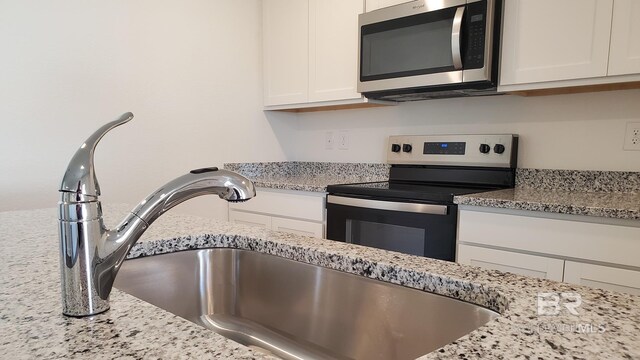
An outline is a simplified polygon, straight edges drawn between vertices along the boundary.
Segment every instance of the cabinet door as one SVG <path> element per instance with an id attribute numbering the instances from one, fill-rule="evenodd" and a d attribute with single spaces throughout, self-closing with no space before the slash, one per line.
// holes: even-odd
<path id="1" fill-rule="evenodd" d="M 640 73 L 640 1 L 636 0 L 615 0 L 614 4 L 609 63 L 609 68 L 608 75 L 617 75 L 636 74 Z"/>
<path id="2" fill-rule="evenodd" d="M 285 232 L 299 235 L 310 236 L 319 238 L 323 238 L 323 224 L 319 223 L 310 222 L 276 217 L 272 217 L 272 230 Z"/>
<path id="3" fill-rule="evenodd" d="M 487 269 L 509 272 L 521 275 L 547 279 L 558 281 L 562 281 L 563 275 L 564 260 L 500 250 L 479 247 L 466 245 L 458 245 L 458 262 L 462 264 L 476 266 Z"/>
<path id="4" fill-rule="evenodd" d="M 361 97 L 357 90 L 358 34 L 358 16 L 363 10 L 363 0 L 309 0 L 309 101 L 326 101 L 352 99 Z"/>
<path id="5" fill-rule="evenodd" d="M 608 62 L 613 0 L 505 0 L 500 81 L 500 85 L 510 85 L 574 79 L 580 79 L 606 76 Z"/>
<path id="6" fill-rule="evenodd" d="M 480 211 L 473 211 L 459 208 L 458 226 L 458 242 L 462 244 L 509 249 L 525 253 L 551 254 L 556 257 L 580 259 L 595 262 L 602 262 L 640 268 L 640 228 L 635 221 L 631 220 L 627 226 L 584 222 L 582 217 L 572 217 L 576 221 L 538 217 L 542 215 L 555 215 L 547 213 L 530 212 L 513 210 L 517 214 L 503 214 Z"/>
<path id="7" fill-rule="evenodd" d="M 268 229 L 272 229 L 272 218 L 269 216 L 238 211 L 230 210 L 229 213 L 229 221 L 235 223 L 245 225 L 258 227 Z"/>
<path id="8" fill-rule="evenodd" d="M 365 2 L 366 10 L 367 12 L 375 10 L 386 7 L 397 5 L 399 4 L 414 1 L 412 0 L 366 0 Z"/>
<path id="9" fill-rule="evenodd" d="M 294 0 L 266 0 L 262 1 L 263 11 L 264 101 L 265 105 L 276 105 L 307 102 L 308 97 L 308 55 L 309 51 L 308 44 L 308 16 L 309 10 L 308 1 Z"/>
<path id="10" fill-rule="evenodd" d="M 640 295 L 640 271 L 616 268 L 605 266 L 582 263 L 578 262 L 566 261 L 565 270 L 564 281 L 570 283 L 582 285 L 609 290 L 628 293 L 636 295 Z"/>

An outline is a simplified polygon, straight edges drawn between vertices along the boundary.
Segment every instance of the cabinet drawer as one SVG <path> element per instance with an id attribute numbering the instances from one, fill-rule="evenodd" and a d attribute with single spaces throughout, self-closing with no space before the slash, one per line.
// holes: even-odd
<path id="1" fill-rule="evenodd" d="M 609 290 L 622 292 L 636 295 L 640 295 L 640 271 L 615 268 L 611 267 L 570 261 L 566 261 L 565 268 L 565 282 L 582 285 Z"/>
<path id="2" fill-rule="evenodd" d="M 281 191 L 275 191 L 271 189 L 257 188 L 257 196 L 249 201 L 241 203 L 229 203 L 230 210 L 235 210 L 246 211 L 270 215 L 288 217 L 321 222 L 324 221 L 324 193 L 312 193 L 298 192 L 294 193 Z"/>
<path id="3" fill-rule="evenodd" d="M 458 245 L 458 262 L 462 264 L 476 266 L 487 269 L 509 272 L 521 275 L 547 279 L 558 281 L 563 281 L 563 276 L 564 260 L 499 250 L 467 245 Z"/>
<path id="4" fill-rule="evenodd" d="M 272 220 L 272 230 L 279 231 L 301 235 L 315 237 L 319 238 L 323 238 L 323 231 L 324 227 L 323 224 L 305 221 L 273 217 Z"/>
<path id="5" fill-rule="evenodd" d="M 458 242 L 462 244 L 477 244 L 512 249 L 519 251 L 540 253 L 563 257 L 640 267 L 640 227 L 613 225 L 505 214 L 501 214 L 477 211 L 460 210 L 459 217 Z"/>
<path id="6" fill-rule="evenodd" d="M 231 210 L 229 212 L 229 221 L 234 223 L 251 226 L 259 227 L 267 229 L 271 229 L 272 225 L 272 218 L 269 216 L 258 214 L 244 212 Z"/>

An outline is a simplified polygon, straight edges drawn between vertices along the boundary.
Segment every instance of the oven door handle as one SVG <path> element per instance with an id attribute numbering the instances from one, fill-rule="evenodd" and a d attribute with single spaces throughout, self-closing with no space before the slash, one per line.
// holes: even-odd
<path id="1" fill-rule="evenodd" d="M 332 204 L 356 207 L 383 210 L 426 214 L 439 215 L 447 215 L 448 211 L 448 206 L 444 205 L 437 205 L 413 203 L 395 202 L 354 198 L 331 195 L 327 195 L 327 203 Z"/>
<path id="2" fill-rule="evenodd" d="M 461 33 L 463 16 L 465 11 L 465 7 L 463 6 L 457 8 L 454 16 L 452 29 L 451 40 L 452 54 L 454 69 L 458 70 L 462 69 L 461 40 Z"/>

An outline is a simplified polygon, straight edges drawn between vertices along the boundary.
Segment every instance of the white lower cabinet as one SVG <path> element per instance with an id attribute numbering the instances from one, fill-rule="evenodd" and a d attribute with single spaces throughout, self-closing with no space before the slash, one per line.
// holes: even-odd
<path id="1" fill-rule="evenodd" d="M 545 257 L 480 247 L 467 245 L 460 245 L 458 248 L 458 262 L 462 264 L 476 266 L 487 269 L 503 271 L 531 277 L 541 278 L 558 281 L 563 281 L 563 275 L 564 261 L 559 259 Z"/>
<path id="2" fill-rule="evenodd" d="M 457 261 L 462 264 L 503 271 L 528 276 L 566 282 L 604 289 L 640 295 L 640 222 L 631 220 L 616 220 L 515 210 L 499 210 L 468 206 L 460 206 L 457 245 Z"/>
<path id="3" fill-rule="evenodd" d="M 570 261 L 565 261 L 565 268 L 564 281 L 570 283 L 582 285 L 609 290 L 628 293 L 636 295 L 640 295 L 640 271 L 612 267 L 585 263 Z"/>
<path id="4" fill-rule="evenodd" d="M 325 220 L 325 193 L 257 188 L 257 196 L 249 201 L 241 203 L 229 203 L 229 221 L 239 224 L 259 227 L 272 230 L 320 238 L 324 238 Z"/>
<path id="5" fill-rule="evenodd" d="M 229 221 L 239 224 L 250 226 L 258 227 L 268 229 L 272 229 L 272 217 L 270 216 L 252 213 L 247 212 L 230 210 L 229 213 Z"/>
<path id="6" fill-rule="evenodd" d="M 279 231 L 301 235 L 310 236 L 319 238 L 323 238 L 323 229 L 324 227 L 322 223 L 317 223 L 313 222 L 282 218 L 274 217 L 272 219 L 272 230 Z"/>

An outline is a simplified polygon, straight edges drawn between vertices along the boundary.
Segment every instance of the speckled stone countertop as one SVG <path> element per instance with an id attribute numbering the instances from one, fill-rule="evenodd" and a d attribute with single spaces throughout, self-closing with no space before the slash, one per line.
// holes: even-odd
<path id="1" fill-rule="evenodd" d="M 318 192 L 325 192 L 328 185 L 365 182 L 382 181 L 388 180 L 389 170 L 389 165 L 378 163 L 338 163 L 316 162 L 293 162 L 240 163 L 228 163 L 223 165 L 225 169 L 237 172 L 251 179 L 256 187 L 291 190 Z"/>
<path id="2" fill-rule="evenodd" d="M 530 169 L 518 169 L 516 175 L 516 188 L 459 196 L 454 197 L 454 202 L 460 205 L 466 205 L 546 212 L 563 214 L 591 216 L 620 219 L 640 220 L 640 172 L 618 172 Z"/>
<path id="3" fill-rule="evenodd" d="M 258 251 L 437 293 L 485 306 L 500 312 L 501 316 L 458 340 L 422 357 L 430 359 L 640 359 L 640 297 L 526 277 L 336 242 L 282 233 L 168 213 L 155 222 L 131 252 L 130 258 L 198 248 L 227 247 Z M 107 358 L 130 359 L 224 358 L 243 359 L 269 359 L 263 355 L 115 289 L 111 296 L 111 310 L 94 318 L 75 319 L 62 316 L 59 288 L 57 217 L 54 209 L 0 213 L 0 351 L 12 359 Z M 583 296 L 577 316 L 562 310 L 558 316 L 537 316 L 537 295 L 541 292 L 573 292 Z M 105 206 L 106 224 L 113 224 L 127 212 L 127 206 Z"/>

